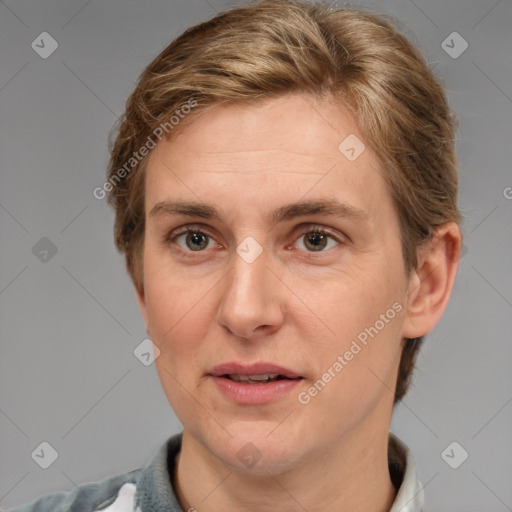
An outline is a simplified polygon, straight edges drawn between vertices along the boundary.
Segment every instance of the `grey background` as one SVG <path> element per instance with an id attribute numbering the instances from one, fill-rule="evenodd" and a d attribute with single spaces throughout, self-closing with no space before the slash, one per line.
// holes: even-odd
<path id="1" fill-rule="evenodd" d="M 181 429 L 163 394 L 153 365 L 145 367 L 132 353 L 146 335 L 122 257 L 115 250 L 112 237 L 113 216 L 104 201 L 93 198 L 92 189 L 103 184 L 107 155 L 107 136 L 140 72 L 176 35 L 236 2 L 219 0 L 128 1 L 114 0 L 6 0 L 0 3 L 0 337 L 0 508 L 7 509 L 48 492 L 71 489 L 77 484 L 101 479 L 145 465 L 166 438 Z M 444 80 L 452 107 L 459 113 L 462 125 L 457 144 L 461 181 L 460 204 L 464 212 L 465 251 L 449 309 L 422 349 L 412 390 L 395 412 L 392 428 L 412 449 L 426 493 L 426 511 L 512 511 L 512 290 L 511 257 L 512 183 L 512 4 L 511 0 L 388 0 L 361 4 L 397 16 Z M 41 469 L 30 455 L 43 440 L 49 442 L 60 455 L 48 469 Z M 41 32 L 48 31 L 60 45 L 48 59 L 42 59 L 30 46 Z M 470 454 L 458 469 L 451 469 L 440 454 L 454 440 Z M 469 48 L 455 60 L 440 45 L 455 30 L 469 43 Z M 58 252 L 43 263 L 31 251 L 43 236 L 51 240 Z"/>

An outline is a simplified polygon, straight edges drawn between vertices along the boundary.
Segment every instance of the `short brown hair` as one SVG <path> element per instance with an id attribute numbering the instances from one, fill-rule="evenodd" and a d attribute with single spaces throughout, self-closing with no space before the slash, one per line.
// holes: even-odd
<path id="1" fill-rule="evenodd" d="M 159 127 L 165 126 L 166 137 L 172 137 L 208 107 L 226 102 L 251 103 L 291 93 L 302 93 L 331 98 L 354 115 L 366 145 L 373 149 L 380 161 L 401 224 L 404 264 L 408 273 L 417 266 L 417 250 L 443 222 L 461 220 L 457 204 L 457 166 L 454 146 L 456 119 L 448 106 L 443 88 L 416 47 L 394 27 L 395 18 L 350 8 L 333 8 L 323 4 L 289 0 L 262 0 L 249 5 L 233 8 L 187 30 L 162 51 L 142 73 L 116 129 L 117 136 L 111 145 L 111 155 L 107 173 L 108 201 L 115 211 L 115 244 L 125 255 L 127 268 L 137 290 L 143 292 L 142 255 L 145 222 L 144 205 L 144 177 L 148 156 L 140 157 L 140 149 L 154 139 Z M 422 338 L 404 340 L 395 394 L 395 404 L 406 393 Z M 169 116 L 178 115 L 192 100 L 196 106 L 175 125 L 169 124 Z"/>

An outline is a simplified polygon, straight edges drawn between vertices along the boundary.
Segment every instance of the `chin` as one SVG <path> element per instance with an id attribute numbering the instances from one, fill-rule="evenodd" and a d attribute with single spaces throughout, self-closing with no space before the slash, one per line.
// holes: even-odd
<path id="1" fill-rule="evenodd" d="M 224 444 L 215 444 L 210 449 L 228 466 L 237 472 L 259 476 L 265 476 L 282 473 L 296 466 L 304 455 L 305 445 L 299 438 L 295 438 L 295 434 L 283 429 L 278 436 L 276 430 L 269 435 L 272 429 L 266 423 L 264 430 L 256 422 L 252 429 L 248 424 L 238 425 L 236 429 L 228 429 L 232 435 Z"/>

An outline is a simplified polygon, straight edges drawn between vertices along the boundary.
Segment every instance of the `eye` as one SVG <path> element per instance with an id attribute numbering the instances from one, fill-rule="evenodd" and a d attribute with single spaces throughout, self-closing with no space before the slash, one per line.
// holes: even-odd
<path id="1" fill-rule="evenodd" d="M 175 243 L 182 249 L 186 251 L 201 252 L 216 245 L 214 241 L 210 236 L 194 226 L 187 226 L 180 232 L 174 232 L 166 239 L 170 243 Z"/>
<path id="2" fill-rule="evenodd" d="M 198 226 L 189 225 L 170 233 L 165 239 L 166 244 L 175 244 L 183 251 L 188 253 L 195 252 L 204 252 L 209 249 L 222 247 L 211 236 Z M 314 225 L 310 225 L 305 227 L 299 232 L 299 237 L 292 246 L 296 246 L 300 249 L 309 252 L 324 252 L 338 245 L 342 244 L 340 237 L 332 233 L 327 229 L 321 226 Z"/>
<path id="3" fill-rule="evenodd" d="M 308 226 L 302 230 L 299 238 L 296 243 L 301 249 L 300 244 L 307 252 L 324 252 L 328 249 L 340 244 L 342 242 L 338 238 L 331 234 L 329 230 L 320 226 Z"/>

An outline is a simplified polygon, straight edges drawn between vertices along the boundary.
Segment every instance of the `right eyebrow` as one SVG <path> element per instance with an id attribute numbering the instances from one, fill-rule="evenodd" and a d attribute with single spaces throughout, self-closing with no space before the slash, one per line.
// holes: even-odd
<path id="1" fill-rule="evenodd" d="M 155 204 L 149 213 L 149 217 L 156 216 L 167 216 L 179 214 L 183 215 L 192 216 L 208 219 L 214 219 L 218 220 L 219 216 L 217 210 L 213 206 L 202 203 L 177 201 L 165 200 L 167 201 L 162 201 Z"/>

